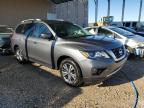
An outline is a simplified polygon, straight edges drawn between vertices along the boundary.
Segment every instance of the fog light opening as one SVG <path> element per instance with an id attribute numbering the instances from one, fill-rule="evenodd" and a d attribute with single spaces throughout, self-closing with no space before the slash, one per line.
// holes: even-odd
<path id="1" fill-rule="evenodd" d="M 100 69 L 93 68 L 92 71 L 92 75 L 101 75 L 102 73 L 105 69 L 106 68 Z"/>

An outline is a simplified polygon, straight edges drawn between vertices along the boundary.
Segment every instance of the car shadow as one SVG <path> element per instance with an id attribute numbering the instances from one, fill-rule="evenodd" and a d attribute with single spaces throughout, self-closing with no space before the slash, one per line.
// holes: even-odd
<path id="1" fill-rule="evenodd" d="M 59 108 L 63 107 L 67 104 L 74 98 L 80 94 L 82 93 L 81 88 L 77 88 L 71 87 L 65 84 L 58 74 L 56 72 L 58 71 L 53 70 L 49 70 L 49 69 L 43 66 L 41 66 L 37 64 L 30 63 L 22 65 L 18 63 L 17 62 L 14 57 L 10 57 L 6 56 L 4 57 L 0 57 L 0 103 L 0 107 L 13 108 L 22 108 L 20 107 L 27 108 L 37 108 L 52 107 L 56 108 L 59 107 Z"/>
<path id="2" fill-rule="evenodd" d="M 99 87 L 114 86 L 122 84 L 128 83 L 132 81 L 135 81 L 139 79 L 144 77 L 144 68 L 143 70 L 144 64 L 144 59 L 140 58 L 138 58 L 134 57 L 134 58 L 129 59 L 126 64 L 118 73 L 114 75 L 110 78 L 104 81 L 103 82 L 103 83 L 99 85 Z"/>

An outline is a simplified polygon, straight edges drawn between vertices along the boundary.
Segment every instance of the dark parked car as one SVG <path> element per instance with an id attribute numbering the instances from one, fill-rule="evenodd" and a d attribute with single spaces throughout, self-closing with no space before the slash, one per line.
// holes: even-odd
<path id="1" fill-rule="evenodd" d="M 10 39 L 12 35 L 13 31 L 13 29 L 7 26 L 0 25 L 0 51 L 3 53 L 8 53 L 9 52 L 11 47 L 10 48 L 10 44 L 11 40 Z"/>
<path id="2" fill-rule="evenodd" d="M 137 35 L 143 36 L 144 38 L 144 32 L 140 32 L 139 30 L 139 32 L 131 28 L 127 27 L 118 27 L 128 31 L 133 33 Z"/>
<path id="3" fill-rule="evenodd" d="M 123 47 L 122 43 L 114 39 L 107 37 L 97 36 L 93 35 L 79 26 L 69 22 L 64 21 L 36 20 L 26 20 L 22 22 L 17 26 L 16 30 L 13 35 L 11 40 L 12 44 L 12 48 L 16 55 L 17 60 L 21 63 L 22 63 L 26 60 L 31 60 L 29 61 L 37 62 L 43 65 L 47 66 L 51 68 L 60 70 L 61 74 L 62 77 L 65 82 L 73 86 L 77 86 L 81 85 L 84 81 L 95 81 L 93 80 L 100 82 L 116 73 L 117 72 L 121 69 L 127 60 L 127 53 L 124 46 Z"/>

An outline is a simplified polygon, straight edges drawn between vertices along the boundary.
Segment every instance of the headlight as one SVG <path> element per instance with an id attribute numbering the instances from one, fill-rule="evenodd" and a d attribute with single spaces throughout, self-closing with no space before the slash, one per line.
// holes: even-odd
<path id="1" fill-rule="evenodd" d="M 100 58 L 110 58 L 108 54 L 106 52 L 102 51 L 91 51 L 93 52 L 80 51 L 82 55 L 86 57 L 87 58 L 91 59 Z"/>
<path id="2" fill-rule="evenodd" d="M 140 47 L 144 47 L 144 43 L 139 43 L 138 46 Z"/>

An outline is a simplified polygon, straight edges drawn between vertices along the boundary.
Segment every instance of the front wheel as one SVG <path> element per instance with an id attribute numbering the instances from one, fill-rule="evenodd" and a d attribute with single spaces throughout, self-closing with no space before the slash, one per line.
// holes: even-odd
<path id="1" fill-rule="evenodd" d="M 63 60 L 60 66 L 60 70 L 61 76 L 66 83 L 72 86 L 80 86 L 83 82 L 82 78 L 82 74 L 80 68 L 76 62 L 72 59 L 68 58 L 68 59 Z"/>
<path id="2" fill-rule="evenodd" d="M 21 51 L 19 47 L 18 46 L 15 50 L 15 54 L 17 59 L 19 63 L 25 63 L 25 61 L 24 57 L 22 53 L 22 49 Z"/>

